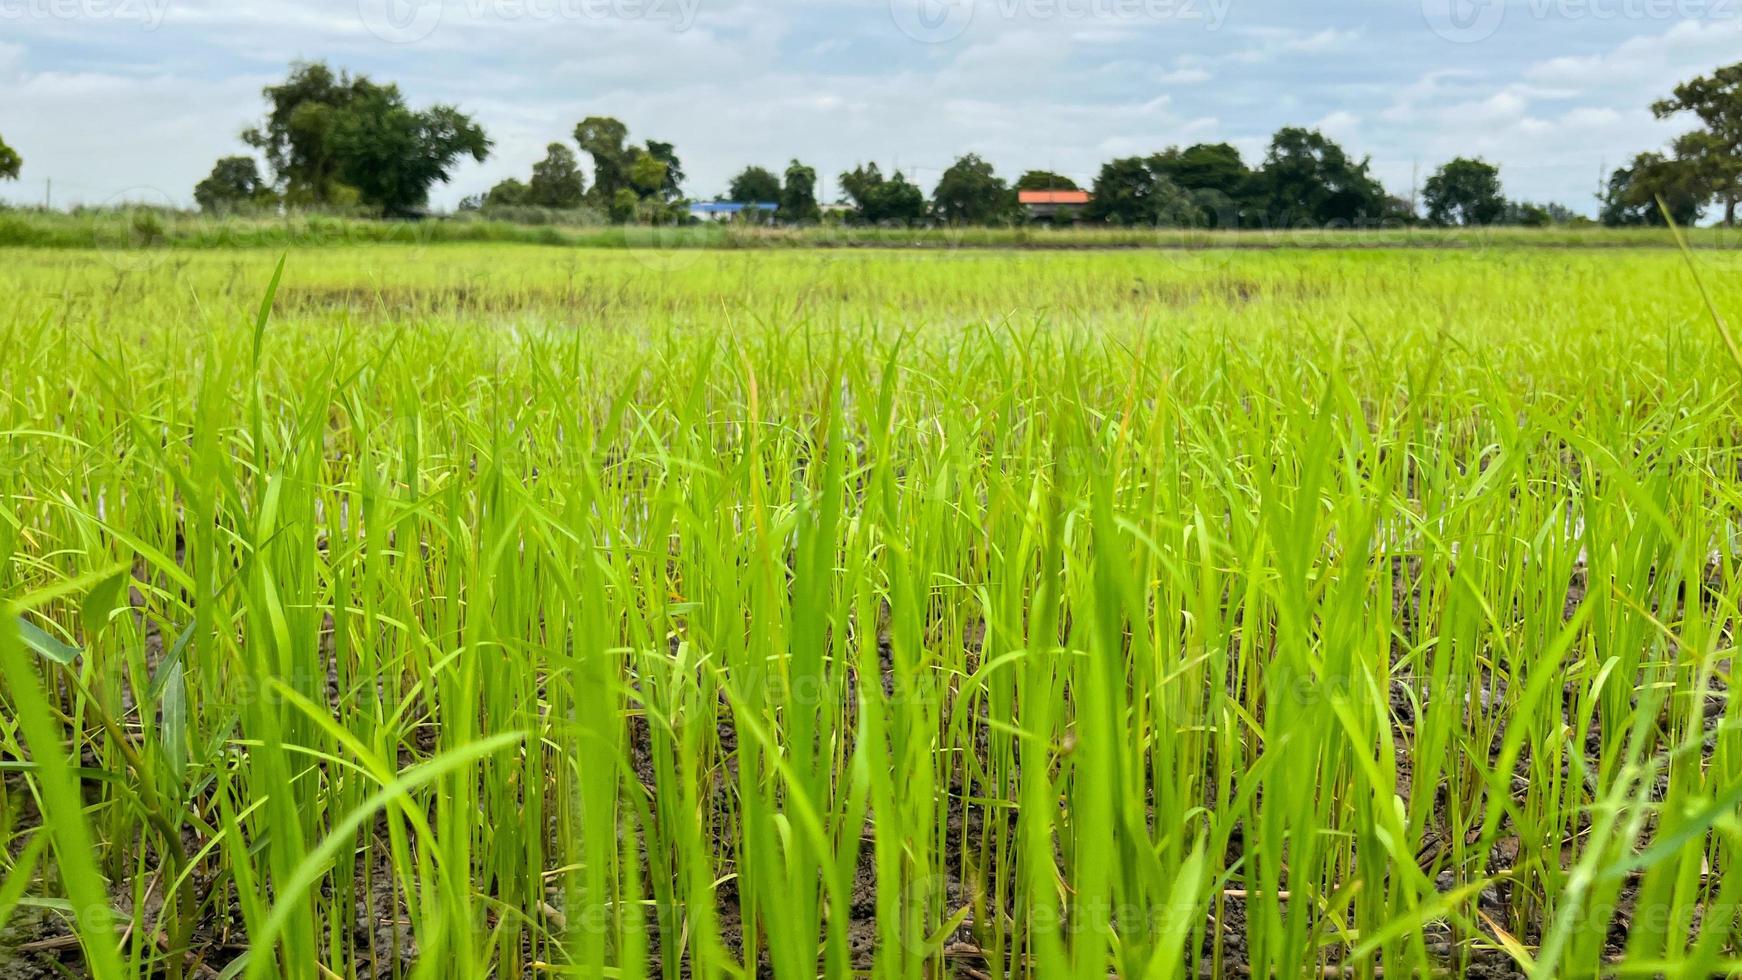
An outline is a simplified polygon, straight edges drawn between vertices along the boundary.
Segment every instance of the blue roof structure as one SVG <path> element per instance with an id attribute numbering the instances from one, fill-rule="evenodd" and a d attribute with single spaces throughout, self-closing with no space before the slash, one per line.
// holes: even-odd
<path id="1" fill-rule="evenodd" d="M 748 210 L 773 213 L 778 209 L 778 204 L 767 202 L 693 202 L 689 208 L 691 215 L 736 215 Z"/>

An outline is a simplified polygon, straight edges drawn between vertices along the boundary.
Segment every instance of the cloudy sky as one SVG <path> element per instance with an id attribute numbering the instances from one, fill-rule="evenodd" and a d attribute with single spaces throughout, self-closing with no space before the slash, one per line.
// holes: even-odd
<path id="1" fill-rule="evenodd" d="M 593 113 L 623 118 L 635 138 L 675 142 L 694 197 L 712 197 L 748 162 L 778 168 L 795 156 L 817 167 L 834 197 L 834 175 L 862 160 L 903 169 L 926 187 L 960 153 L 979 152 L 1006 174 L 1043 167 L 1088 180 L 1104 159 L 1199 141 L 1231 141 L 1256 163 L 1272 131 L 1285 124 L 1316 126 L 1373 160 L 1378 176 L 1399 195 L 1446 158 L 1467 153 L 1499 163 L 1510 195 L 1592 210 L 1601 172 L 1691 126 L 1652 119 L 1648 105 L 1681 79 L 1742 59 L 1742 0 L 958 0 L 0 0 L 0 135 L 26 159 L 22 181 L 0 185 L 0 198 L 40 202 L 51 179 L 55 204 L 137 200 L 185 202 L 215 158 L 244 150 L 236 134 L 263 114 L 260 88 L 283 76 L 290 60 L 314 58 L 400 84 L 414 103 L 454 102 L 479 118 L 498 145 L 488 163 L 464 165 L 434 199 L 442 207 L 528 169 L 549 141 L 568 138 L 576 121 Z"/>

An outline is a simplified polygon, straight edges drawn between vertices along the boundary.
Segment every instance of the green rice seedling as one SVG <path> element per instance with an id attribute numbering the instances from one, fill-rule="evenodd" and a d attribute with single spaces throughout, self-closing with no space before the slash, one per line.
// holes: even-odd
<path id="1" fill-rule="evenodd" d="M 1736 308 L 1738 259 L 1723 249 L 1533 247 L 1526 236 L 1446 248 L 1130 249 L 1027 250 L 1008 232 L 954 248 L 628 247 L 342 240 L 279 251 L 228 243 L 161 251 L 10 247 L 0 268 L 0 770 L 0 969 L 116 977 L 1048 977 L 1715 976 L 1741 970 L 1742 718 L 1731 700 L 1741 491 L 1736 366 L 1711 318 Z"/>

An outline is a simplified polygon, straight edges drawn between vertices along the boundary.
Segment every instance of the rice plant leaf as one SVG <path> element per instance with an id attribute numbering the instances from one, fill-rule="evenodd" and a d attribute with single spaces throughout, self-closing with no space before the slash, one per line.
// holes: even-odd
<path id="1" fill-rule="evenodd" d="M 280 285 L 289 253 L 283 253 L 280 257 L 259 308 L 254 322 L 253 341 L 253 362 L 257 371 L 261 361 L 265 328 L 270 318 L 276 295 Z"/>
<path id="2" fill-rule="evenodd" d="M 39 832 L 34 834 L 14 862 L 11 870 L 0 884 L 0 923 L 10 922 L 13 909 L 19 904 L 30 884 L 39 858 L 50 842 L 49 834 Z"/>
<path id="3" fill-rule="evenodd" d="M 187 718 L 185 676 L 182 664 L 178 661 L 169 670 L 161 696 L 162 741 L 164 752 L 172 772 L 179 784 L 185 777 L 187 754 Z"/>
<path id="4" fill-rule="evenodd" d="M 79 648 L 71 645 L 46 632 L 21 616 L 17 619 L 20 637 L 24 645 L 46 659 L 62 665 L 70 665 L 75 662 L 82 652 Z"/>
<path id="5" fill-rule="evenodd" d="M 90 590 L 80 608 L 81 621 L 87 637 L 94 636 L 106 627 L 112 615 L 121 604 L 132 579 L 127 571 L 121 570 L 101 581 Z"/>

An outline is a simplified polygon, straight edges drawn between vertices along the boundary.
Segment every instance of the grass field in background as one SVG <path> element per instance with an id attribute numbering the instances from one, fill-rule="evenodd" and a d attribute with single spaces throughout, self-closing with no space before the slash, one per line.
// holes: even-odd
<path id="1" fill-rule="evenodd" d="M 1742 712 L 1728 700 L 1742 584 L 1740 372 L 1712 316 L 1742 309 L 1742 254 L 1646 248 L 1109 251 L 558 249 L 526 245 L 317 247 L 273 250 L 6 249 L 0 260 L 0 940 L 0 975 L 128 977 L 876 977 L 1715 976 L 1742 969 Z"/>
<path id="2" fill-rule="evenodd" d="M 1501 247 L 1622 248 L 1674 248 L 1677 237 L 1667 228 L 1606 228 L 1598 226 L 1431 228 L 1387 224 L 1379 227 L 1299 226 L 1279 220 L 1271 227 L 1230 231 L 1213 228 L 1147 228 L 1083 224 L 1059 229 L 1040 224 L 1009 227 L 768 227 L 739 224 L 704 224 L 668 227 L 603 225 L 591 213 L 524 210 L 518 222 L 469 212 L 405 222 L 303 211 L 277 216 L 215 216 L 169 208 L 124 205 L 69 213 L 31 209 L 0 209 L 0 247 L 95 249 L 107 252 L 158 252 L 177 249 L 328 248 L 363 245 L 532 244 L 568 247 L 680 250 L 767 248 L 1026 249 L 1100 249 L 1455 248 L 1464 250 Z M 1687 243 L 1698 249 L 1742 248 L 1742 233 L 1715 226 L 1686 230 Z"/>

